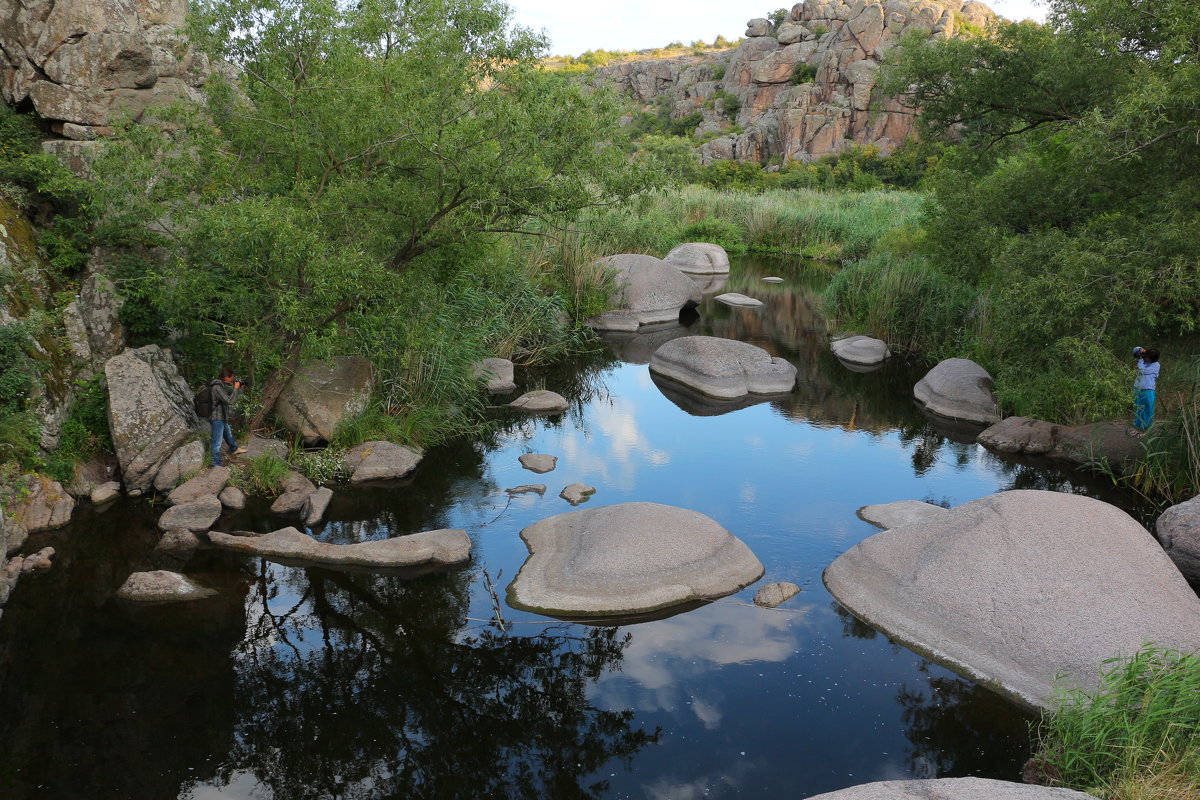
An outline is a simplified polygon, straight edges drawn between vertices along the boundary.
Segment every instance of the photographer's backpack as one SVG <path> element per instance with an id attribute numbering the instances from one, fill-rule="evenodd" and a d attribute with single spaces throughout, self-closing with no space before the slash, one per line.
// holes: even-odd
<path id="1" fill-rule="evenodd" d="M 207 419 L 211 416 L 213 404 L 211 386 L 211 382 L 205 384 L 198 390 L 194 396 L 194 409 L 197 415 L 203 419 Z"/>

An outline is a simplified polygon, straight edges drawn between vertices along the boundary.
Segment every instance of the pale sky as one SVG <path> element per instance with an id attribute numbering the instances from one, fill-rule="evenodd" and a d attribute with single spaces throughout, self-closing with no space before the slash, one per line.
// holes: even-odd
<path id="1" fill-rule="evenodd" d="M 710 43 L 719 33 L 729 39 L 742 37 L 747 19 L 765 16 L 776 8 L 791 8 L 794 3 L 760 0 L 753 3 L 735 3 L 728 0 L 590 0 L 506 0 L 514 10 L 516 23 L 538 30 L 545 29 L 551 40 L 550 52 L 561 55 L 577 55 L 589 49 L 634 50 L 661 46 L 674 41 L 688 43 L 700 39 Z M 997 13 L 1009 19 L 1045 19 L 1046 4 L 1033 0 L 983 0 Z"/>

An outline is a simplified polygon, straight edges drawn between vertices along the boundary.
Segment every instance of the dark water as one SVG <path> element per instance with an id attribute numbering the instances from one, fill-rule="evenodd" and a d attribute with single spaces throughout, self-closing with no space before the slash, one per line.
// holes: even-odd
<path id="1" fill-rule="evenodd" d="M 123 503 L 102 514 L 84 511 L 70 529 L 33 541 L 59 548 L 55 570 L 22 583 L 0 622 L 0 798 L 630 797 L 635 798 L 804 797 L 857 783 L 890 778 L 976 775 L 1015 780 L 1029 751 L 1028 717 L 1012 704 L 895 644 L 842 610 L 821 585 L 823 567 L 874 529 L 854 516 L 861 505 L 913 498 L 956 504 L 1005 488 L 1042 488 L 1101 495 L 1104 486 L 1044 467 L 1006 462 L 931 426 L 907 398 L 919 372 L 899 362 L 870 375 L 850 372 L 830 356 L 815 300 L 826 275 L 820 266 L 743 261 L 726 287 L 768 301 L 762 310 L 736 310 L 708 301 L 686 331 L 750 340 L 797 364 L 800 381 L 791 396 L 743 408 L 719 407 L 653 381 L 644 365 L 654 347 L 683 331 L 659 330 L 612 343 L 610 352 L 557 371 L 517 375 L 522 386 L 554 389 L 575 400 L 572 410 L 556 420 L 516 420 L 486 440 L 460 443 L 431 452 L 408 487 L 338 492 L 327 523 L 312 532 L 324 541 L 349 542 L 442 527 L 467 528 L 475 551 L 467 569 L 410 579 L 292 568 L 207 552 L 187 570 L 222 591 L 210 601 L 132 611 L 110 598 L 131 570 L 146 568 L 156 512 L 148 503 Z M 589 506 L 644 499 L 707 513 L 748 543 L 766 566 L 766 580 L 794 580 L 804 591 L 776 611 L 747 606 L 756 588 L 667 619 L 619 627 L 589 627 L 550 620 L 503 607 L 504 589 L 527 555 L 517 532 L 531 522 L 571 509 L 556 493 L 576 480 L 598 488 Z M 558 469 L 542 477 L 521 469 L 516 458 L 525 451 L 557 454 Z M 222 525 L 270 530 L 281 525 L 259 506 Z M 505 497 L 504 487 L 546 482 L 547 496 Z M 506 628 L 497 627 L 488 580 L 495 584 Z M 788 278 L 784 285 L 760 283 L 768 272 Z"/>

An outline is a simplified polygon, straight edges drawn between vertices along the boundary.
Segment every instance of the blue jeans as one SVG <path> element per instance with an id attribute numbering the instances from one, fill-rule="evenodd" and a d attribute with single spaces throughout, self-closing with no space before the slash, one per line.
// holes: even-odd
<path id="1" fill-rule="evenodd" d="M 211 426 L 211 462 L 213 466 L 221 466 L 221 445 L 223 440 L 228 445 L 231 451 L 237 450 L 237 445 L 227 421 L 214 419 L 209 421 Z"/>
<path id="2" fill-rule="evenodd" d="M 1153 424 L 1155 408 L 1156 391 L 1152 389 L 1137 389 L 1135 393 L 1135 408 L 1134 427 L 1142 431 L 1148 430 Z"/>

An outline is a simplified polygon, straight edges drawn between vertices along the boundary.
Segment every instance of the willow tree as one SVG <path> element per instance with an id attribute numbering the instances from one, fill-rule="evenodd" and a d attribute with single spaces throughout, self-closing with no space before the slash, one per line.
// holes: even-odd
<path id="1" fill-rule="evenodd" d="M 533 221 L 559 223 L 588 206 L 617 202 L 650 185 L 653 178 L 611 146 L 621 108 L 615 97 L 546 72 L 538 64 L 547 46 L 544 37 L 512 24 L 508 7 L 494 0 L 371 0 L 350 4 L 323 0 L 201 0 L 193 5 L 191 40 L 230 68 L 209 83 L 205 113 L 177 119 L 169 137 L 131 129 L 123 147 L 114 148 L 104 176 L 113 206 L 109 221 L 125 232 L 150 219 L 175 256 L 159 284 L 171 329 L 253 343 L 258 364 L 269 372 L 256 425 L 272 407 L 304 355 L 333 339 L 355 314 L 404 314 L 399 278 L 420 265 L 434 264 L 491 235 L 526 232 Z"/>

